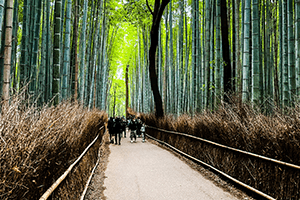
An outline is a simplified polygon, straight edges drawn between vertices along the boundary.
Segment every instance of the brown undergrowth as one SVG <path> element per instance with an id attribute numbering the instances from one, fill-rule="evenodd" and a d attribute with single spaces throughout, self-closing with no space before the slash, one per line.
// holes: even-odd
<path id="1" fill-rule="evenodd" d="M 42 195 L 64 172 L 78 157 L 100 132 L 99 139 L 77 165 L 73 169 L 71 173 L 59 186 L 52 195 L 50 199 L 77 199 L 83 190 L 90 173 L 97 160 L 97 155 L 105 128 L 100 131 L 99 130 L 107 119 L 107 113 L 97 110 L 89 111 L 77 103 L 64 102 L 55 107 L 43 106 L 45 107 L 26 106 L 22 100 L 16 98 L 11 102 L 11 106 L 0 115 L 0 127 L 1 131 L 0 146 L 0 199 L 39 199 Z"/>
<path id="2" fill-rule="evenodd" d="M 298 165 L 300 165 L 299 149 L 300 139 L 300 111 L 299 107 L 287 110 L 283 113 L 280 111 L 273 111 L 271 115 L 266 116 L 246 105 L 240 107 L 236 104 L 224 106 L 213 112 L 205 112 L 191 117 L 187 115 L 183 115 L 177 118 L 170 116 L 157 120 L 153 114 L 141 114 L 142 119 L 148 125 L 158 127 L 166 130 L 170 130 L 189 134 L 232 147 Z M 185 137 L 173 134 L 158 131 L 148 128 L 147 133 L 174 146 L 179 149 L 215 167 L 237 179 L 277 199 L 300 199 L 300 171 L 295 169 L 248 156 Z"/>

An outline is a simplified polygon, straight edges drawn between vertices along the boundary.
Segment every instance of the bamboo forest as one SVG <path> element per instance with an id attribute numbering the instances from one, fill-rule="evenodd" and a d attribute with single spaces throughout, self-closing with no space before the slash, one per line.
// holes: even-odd
<path id="1" fill-rule="evenodd" d="M 27 85 L 27 94 L 40 105 L 50 101 L 55 104 L 68 99 L 76 99 L 89 108 L 95 107 L 112 113 L 114 109 L 118 115 L 125 115 L 125 73 L 128 72 L 128 95 L 129 107 L 138 112 L 152 112 L 156 109 L 163 109 L 165 113 L 179 115 L 185 113 L 191 114 L 207 109 L 215 109 L 222 102 L 230 102 L 233 96 L 269 111 L 276 106 L 285 107 L 294 105 L 300 90 L 300 67 L 299 38 L 300 2 L 289 0 L 284 1 L 252 0 L 241 1 L 237 0 L 175 1 L 163 1 L 166 5 L 158 7 L 162 10 L 160 21 L 154 23 L 152 19 L 153 11 L 152 2 L 101 0 L 97 1 L 67 0 L 54 1 L 48 0 L 15 0 L 5 1 L 1 0 L 0 4 L 1 63 L 1 89 L 2 99 L 7 102 L 9 97 Z M 154 55 L 150 55 L 151 38 L 157 40 Z M 158 27 L 152 38 L 151 25 L 156 23 Z M 152 90 L 151 82 L 157 83 Z M 154 74 L 149 74 L 154 67 Z"/>
<path id="2" fill-rule="evenodd" d="M 104 148 L 120 149 L 126 145 L 133 147 L 144 147 L 154 140 L 164 145 L 178 148 L 183 157 L 187 155 L 206 163 L 232 177 L 236 183 L 245 183 L 254 194 L 270 199 L 300 199 L 300 161 L 299 157 L 300 123 L 300 0 L 0 0 L 0 93 L 1 97 L 0 116 L 0 199 L 39 199 L 84 150 L 87 154 L 73 172 L 53 193 L 52 199 L 78 199 L 88 178 L 93 165 L 98 164 L 97 158 L 105 155 Z M 139 119 L 143 125 L 143 143 L 123 138 L 115 147 L 108 121 L 113 118 L 124 119 L 124 123 Z M 117 133 L 113 136 L 117 142 Z"/>

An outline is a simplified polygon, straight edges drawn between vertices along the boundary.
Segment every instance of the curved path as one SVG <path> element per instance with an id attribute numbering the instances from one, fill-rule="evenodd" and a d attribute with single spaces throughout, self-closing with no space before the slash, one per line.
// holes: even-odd
<path id="1" fill-rule="evenodd" d="M 142 143 L 141 138 L 137 138 L 137 143 L 130 143 L 129 138 L 121 138 L 123 139 L 120 146 L 111 143 L 110 148 L 111 152 L 105 175 L 107 177 L 104 182 L 105 189 L 104 194 L 108 200 L 184 200 L 223 200 L 236 199 L 235 197 L 219 188 L 196 171 L 191 168 L 185 163 L 168 151 L 148 142 Z"/>

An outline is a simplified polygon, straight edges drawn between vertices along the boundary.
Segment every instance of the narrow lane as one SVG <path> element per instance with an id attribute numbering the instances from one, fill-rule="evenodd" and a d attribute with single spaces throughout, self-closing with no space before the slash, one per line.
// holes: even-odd
<path id="1" fill-rule="evenodd" d="M 107 177 L 104 182 L 104 187 L 106 187 L 104 194 L 108 200 L 170 200 L 213 200 L 211 199 L 222 200 L 236 199 L 236 198 L 216 186 L 210 181 L 206 179 L 198 172 L 191 168 L 185 163 L 171 153 L 153 144 L 146 142 L 142 143 L 141 138 L 138 138 L 136 143 L 130 143 L 129 138 L 121 138 L 123 139 L 120 146 L 114 144 L 110 145 L 111 152 L 105 175 Z"/>

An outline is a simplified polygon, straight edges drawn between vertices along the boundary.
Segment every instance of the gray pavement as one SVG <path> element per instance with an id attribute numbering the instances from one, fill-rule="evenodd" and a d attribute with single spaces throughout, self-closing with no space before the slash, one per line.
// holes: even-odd
<path id="1" fill-rule="evenodd" d="M 104 182 L 104 187 L 106 187 L 104 194 L 108 200 L 193 200 L 223 200 L 236 199 L 236 198 L 216 186 L 210 181 L 206 179 L 198 172 L 194 170 L 185 163 L 171 153 L 153 144 L 147 142 L 143 143 L 141 138 L 137 138 L 137 143 L 130 143 L 130 139 L 128 138 L 122 138 L 121 145 L 110 144 L 110 148 L 111 152 L 105 175 L 107 177 Z"/>

